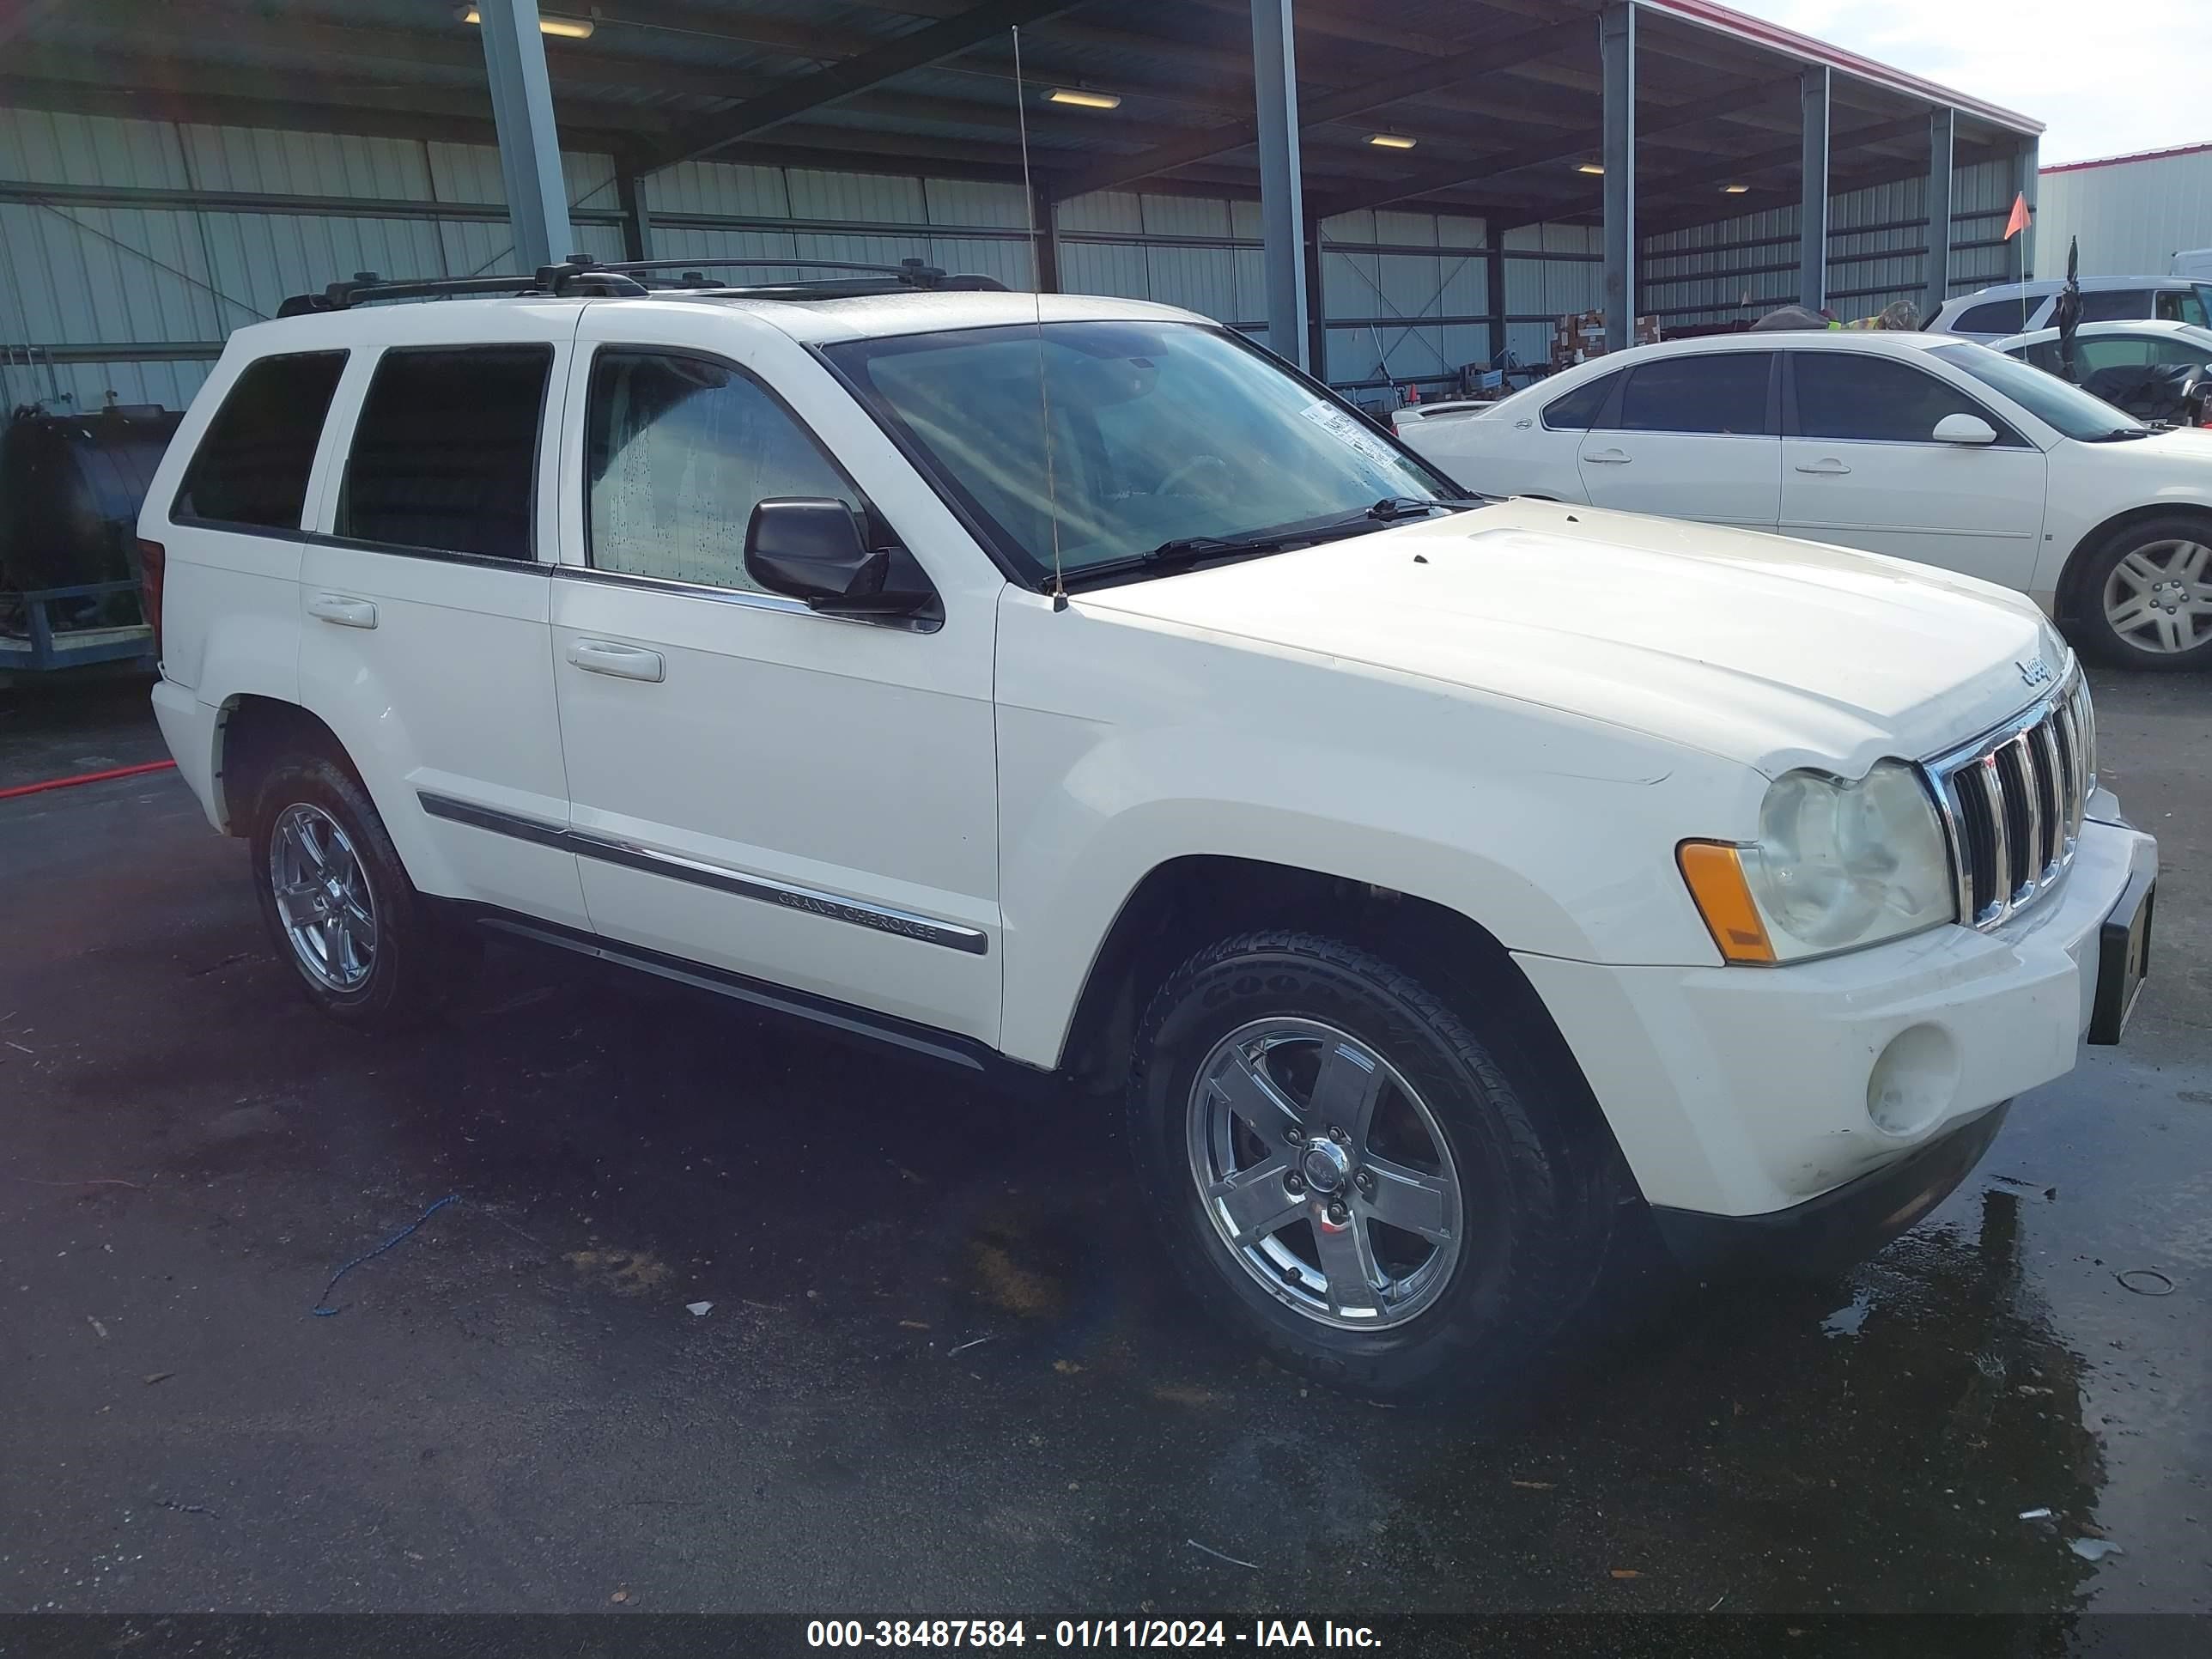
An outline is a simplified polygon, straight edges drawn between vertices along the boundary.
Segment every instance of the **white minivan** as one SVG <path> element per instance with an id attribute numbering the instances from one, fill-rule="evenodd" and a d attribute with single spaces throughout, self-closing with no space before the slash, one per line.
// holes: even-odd
<path id="1" fill-rule="evenodd" d="M 2082 1041 L 2117 1042 L 2145 969 L 2157 854 L 2100 779 L 2090 691 L 2070 651 L 2030 604 L 1996 586 L 1879 556 L 1544 501 L 1481 503 L 1315 382 L 1206 318 L 1130 300 L 950 291 L 910 270 L 875 284 L 666 292 L 572 264 L 500 297 L 404 303 L 423 287 L 353 287 L 234 335 L 157 473 L 140 523 L 160 633 L 161 731 L 213 826 L 240 837 L 284 976 L 341 1024 L 385 1028 L 435 1013 L 480 928 L 702 988 L 1019 1090 L 1035 1109 L 1078 1113 L 1134 1158 L 1128 1204 L 1224 1324 L 1326 1382 L 1394 1400 L 1456 1395 L 1519 1376 L 1585 1296 L 1628 1223 L 1694 1265 L 1832 1266 L 1911 1224 L 1966 1176 L 2019 1094 L 2067 1073 Z"/>
<path id="2" fill-rule="evenodd" d="M 2082 299 L 2081 322 L 2161 319 L 2212 327 L 2212 281 L 2177 274 L 2162 276 L 2094 276 L 2077 279 Z M 2064 286 L 2063 280 L 2048 278 L 1990 286 L 1950 300 L 1925 324 L 1926 330 L 1986 342 L 2052 325 L 2057 297 Z"/>

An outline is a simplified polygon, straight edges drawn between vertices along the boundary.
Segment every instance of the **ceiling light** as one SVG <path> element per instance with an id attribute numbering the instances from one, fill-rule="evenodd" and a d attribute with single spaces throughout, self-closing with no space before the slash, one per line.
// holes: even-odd
<path id="1" fill-rule="evenodd" d="M 591 38 L 595 32 L 596 23 L 589 19 L 540 15 L 538 26 L 541 34 L 568 39 L 584 40 Z M 471 5 L 456 12 L 459 21 L 466 24 L 481 26 L 481 16 L 478 9 Z"/>
<path id="2" fill-rule="evenodd" d="M 1601 164 L 1592 162 L 1587 162 L 1578 165 L 1577 169 L 1579 173 L 1593 176 L 1602 176 L 1606 169 Z"/>
<path id="3" fill-rule="evenodd" d="M 1086 89 L 1059 88 L 1048 92 L 1047 101 L 1091 109 L 1110 110 L 1117 108 L 1122 100 L 1119 94 L 1097 92 Z"/>
<path id="4" fill-rule="evenodd" d="M 1414 148 L 1418 141 L 1413 138 L 1393 133 L 1376 133 L 1367 136 L 1366 142 L 1370 145 L 1391 149 L 1409 150 Z"/>
<path id="5" fill-rule="evenodd" d="M 1731 195 L 1747 193 L 1751 187 L 1747 184 L 1732 183 L 1723 186 L 1724 192 Z"/>

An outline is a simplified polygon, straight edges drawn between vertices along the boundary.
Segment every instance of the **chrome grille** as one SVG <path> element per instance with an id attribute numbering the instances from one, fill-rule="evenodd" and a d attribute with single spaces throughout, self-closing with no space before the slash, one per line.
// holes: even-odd
<path id="1" fill-rule="evenodd" d="M 2094 716 L 2086 684 L 2077 667 L 2048 696 L 1994 731 L 1927 763 L 1949 838 L 1960 916 L 1978 929 L 1995 928 L 2055 885 L 2072 860 L 2088 796 L 2095 786 Z"/>

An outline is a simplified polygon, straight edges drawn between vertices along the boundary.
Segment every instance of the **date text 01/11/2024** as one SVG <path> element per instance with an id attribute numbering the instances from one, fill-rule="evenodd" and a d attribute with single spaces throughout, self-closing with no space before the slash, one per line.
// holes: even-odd
<path id="1" fill-rule="evenodd" d="M 1132 1619 L 1042 1621 L 963 1620 L 811 1620 L 805 1631 L 809 1648 L 1024 1648 L 1031 1643 L 1058 1649 L 1174 1649 L 1241 1645 L 1261 1649 L 1370 1649 L 1381 1645 L 1378 1635 L 1370 1626 L 1294 1620 L 1254 1620 L 1249 1629 L 1231 1627 L 1225 1620 Z"/>

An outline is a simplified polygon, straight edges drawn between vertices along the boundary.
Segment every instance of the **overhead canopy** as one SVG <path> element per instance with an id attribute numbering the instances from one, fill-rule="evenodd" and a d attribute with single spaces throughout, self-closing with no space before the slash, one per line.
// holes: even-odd
<path id="1" fill-rule="evenodd" d="M 542 0 L 545 21 L 577 26 L 544 41 L 557 120 L 566 143 L 613 150 L 633 172 L 700 157 L 1012 179 L 1020 173 L 1012 28 L 1020 25 L 1032 167 L 1054 198 L 1109 187 L 1256 194 L 1250 21 L 1243 0 Z M 1596 218 L 1601 121 L 1597 0 L 1297 0 L 1297 43 L 1305 196 L 1316 214 L 1400 203 L 1487 215 L 1495 224 Z M 0 19 L 0 102 L 230 124 L 483 139 L 490 132 L 482 42 L 448 0 L 23 0 Z M 1830 189 L 1839 191 L 1924 172 L 1931 108 L 1955 109 L 1958 164 L 2014 152 L 2040 124 L 1699 0 L 1638 0 L 1638 228 L 1650 233 L 1798 199 L 1801 70 L 1826 64 L 1832 82 Z M 1048 100 L 1054 88 L 1120 100 L 1111 109 Z"/>

